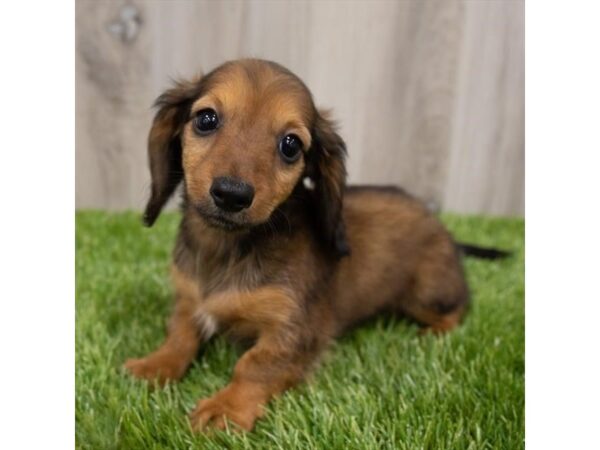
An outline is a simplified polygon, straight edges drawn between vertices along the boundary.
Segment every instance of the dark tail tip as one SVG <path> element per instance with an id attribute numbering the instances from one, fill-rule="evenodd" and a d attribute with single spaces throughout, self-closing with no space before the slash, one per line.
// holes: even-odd
<path id="1" fill-rule="evenodd" d="M 144 226 L 148 227 L 152 227 L 157 218 L 158 214 L 154 214 L 150 212 L 146 211 L 143 215 L 142 218 L 142 222 Z"/>
<path id="2" fill-rule="evenodd" d="M 456 243 L 458 249 L 466 256 L 470 256 L 483 259 L 493 260 L 506 258 L 512 255 L 512 252 L 507 251 L 493 248 L 482 247 L 469 244 L 461 243 Z"/>

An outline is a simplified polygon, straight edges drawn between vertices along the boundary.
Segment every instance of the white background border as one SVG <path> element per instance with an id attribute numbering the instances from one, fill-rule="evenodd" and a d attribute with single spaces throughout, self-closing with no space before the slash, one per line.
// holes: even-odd
<path id="1" fill-rule="evenodd" d="M 600 448 L 600 343 L 599 339 L 600 321 L 600 158 L 600 3 L 591 1 L 528 1 L 526 5 L 526 441 L 527 449 L 575 449 Z"/>
<path id="2" fill-rule="evenodd" d="M 0 234 L 1 290 L 0 297 L 0 399 L 1 417 L 0 448 L 66 449 L 74 448 L 74 215 L 74 3 L 70 1 L 13 1 L 0 2 L 0 52 L 2 64 L 0 71 L 0 187 L 1 191 Z"/>

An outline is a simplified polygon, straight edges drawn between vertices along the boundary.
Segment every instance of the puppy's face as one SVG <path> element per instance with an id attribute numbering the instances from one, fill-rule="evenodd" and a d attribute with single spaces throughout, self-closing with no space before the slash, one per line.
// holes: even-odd
<path id="1" fill-rule="evenodd" d="M 180 82 L 162 94 L 156 101 L 157 111 L 149 135 L 148 150 L 152 180 L 152 192 L 145 211 L 144 222 L 151 226 L 180 182 L 185 181 L 186 206 L 210 225 L 227 230 L 243 230 L 268 221 L 278 207 L 289 198 L 303 176 L 309 175 L 314 182 L 303 206 L 313 216 L 315 229 L 326 247 L 339 255 L 348 253 L 341 217 L 342 200 L 346 174 L 344 161 L 346 152 L 345 144 L 326 115 L 317 111 L 307 88 L 298 78 L 279 65 L 263 60 L 249 59 L 226 63 L 200 79 Z"/>
<path id="2" fill-rule="evenodd" d="M 305 167 L 304 155 L 312 145 L 309 128 L 314 109 L 310 96 L 304 86 L 284 74 L 275 72 L 268 66 L 254 67 L 252 73 L 243 65 L 231 65 L 211 76 L 202 94 L 191 106 L 189 120 L 183 127 L 181 139 L 183 170 L 188 201 L 209 224 L 227 229 L 247 228 L 268 221 L 274 210 L 288 198 L 302 175 Z"/>

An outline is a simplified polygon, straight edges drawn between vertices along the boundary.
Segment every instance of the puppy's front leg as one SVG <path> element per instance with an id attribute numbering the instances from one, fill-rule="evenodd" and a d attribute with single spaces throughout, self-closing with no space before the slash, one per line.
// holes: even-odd
<path id="1" fill-rule="evenodd" d="M 207 309 L 219 317 L 240 327 L 252 327 L 258 331 L 258 338 L 255 345 L 243 355 L 236 364 L 231 382 L 224 388 L 208 399 L 200 400 L 190 415 L 190 419 L 193 429 L 198 431 L 211 426 L 220 429 L 225 429 L 227 420 L 246 430 L 251 430 L 257 418 L 262 416 L 264 407 L 270 399 L 300 381 L 318 354 L 321 346 L 308 327 L 302 327 L 302 314 L 300 308 L 283 290 L 267 287 L 248 293 L 239 293 L 207 302 Z"/>
<path id="2" fill-rule="evenodd" d="M 183 375 L 197 354 L 201 340 L 201 335 L 195 314 L 201 301 L 200 289 L 196 282 L 185 275 L 175 267 L 172 268 L 172 275 L 176 294 L 175 307 L 169 323 L 167 338 L 159 348 L 145 357 L 137 359 L 130 359 L 126 361 L 124 367 L 136 377 L 149 380 L 155 380 L 161 385 L 171 380 L 179 380 Z"/>

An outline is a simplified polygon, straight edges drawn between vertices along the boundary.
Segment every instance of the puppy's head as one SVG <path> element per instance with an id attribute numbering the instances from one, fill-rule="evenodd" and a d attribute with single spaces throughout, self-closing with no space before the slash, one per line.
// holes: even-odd
<path id="1" fill-rule="evenodd" d="M 188 82 L 181 82 L 161 95 L 156 102 L 158 109 L 150 133 L 148 147 L 152 180 L 152 192 L 144 216 L 145 224 L 152 225 L 181 180 L 184 180 L 186 203 L 209 225 L 231 231 L 246 230 L 269 221 L 274 211 L 286 201 L 295 189 L 309 189 L 318 230 L 327 245 L 339 254 L 347 252 L 341 217 L 342 198 L 345 181 L 345 144 L 335 131 L 331 121 L 315 108 L 310 92 L 296 76 L 275 63 L 258 60 L 241 60 L 224 64 L 204 77 Z M 308 176 L 312 182 L 303 187 L 303 179 Z"/>

